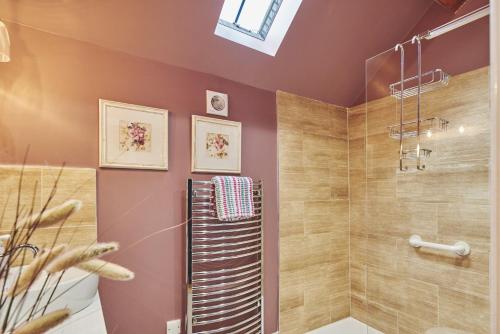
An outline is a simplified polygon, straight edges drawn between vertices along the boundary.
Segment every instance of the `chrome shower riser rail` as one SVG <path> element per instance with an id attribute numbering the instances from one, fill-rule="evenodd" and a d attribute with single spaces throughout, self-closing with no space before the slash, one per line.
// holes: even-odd
<path id="1" fill-rule="evenodd" d="M 263 332 L 263 230 L 262 226 L 263 208 L 263 187 L 261 182 L 254 182 L 253 201 L 255 214 L 252 218 L 231 222 L 221 222 L 217 218 L 214 187 L 211 181 L 195 181 L 189 180 L 187 192 L 187 267 L 188 298 L 187 303 L 187 334 L 219 334 L 228 333 L 235 334 Z"/>

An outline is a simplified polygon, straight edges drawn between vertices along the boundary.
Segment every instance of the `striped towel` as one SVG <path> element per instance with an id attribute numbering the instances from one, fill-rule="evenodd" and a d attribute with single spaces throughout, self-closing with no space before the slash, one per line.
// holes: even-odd
<path id="1" fill-rule="evenodd" d="M 232 221 L 244 219 L 254 216 L 253 187 L 253 180 L 248 177 L 219 176 L 211 178 L 215 188 L 215 196 L 218 219 L 222 221 Z"/>

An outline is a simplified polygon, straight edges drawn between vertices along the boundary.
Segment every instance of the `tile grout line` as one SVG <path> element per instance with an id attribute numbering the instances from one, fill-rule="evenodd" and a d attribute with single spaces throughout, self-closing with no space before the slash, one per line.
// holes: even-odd
<path id="1" fill-rule="evenodd" d="M 349 316 L 352 316 L 352 304 L 351 299 L 352 293 L 351 288 L 352 290 L 351 273 L 351 191 L 350 168 L 350 140 L 349 117 L 349 108 L 346 108 L 346 123 L 347 129 L 346 134 L 347 132 L 347 166 L 348 188 L 348 266 L 349 288 Z"/>

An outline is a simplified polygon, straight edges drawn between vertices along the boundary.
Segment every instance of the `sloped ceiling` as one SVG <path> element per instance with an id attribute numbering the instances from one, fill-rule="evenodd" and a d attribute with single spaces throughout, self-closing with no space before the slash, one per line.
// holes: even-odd
<path id="1" fill-rule="evenodd" d="M 379 52 L 389 48 L 404 38 L 430 9 L 446 11 L 431 0 L 304 0 L 275 58 L 230 42 L 212 34 L 224 0 L 2 0 L 0 4 L 0 19 L 25 25 L 51 33 L 96 44 L 100 46 L 156 61 L 216 75 L 263 89 L 274 91 L 279 89 L 344 106 L 350 106 L 355 102 L 364 84 L 364 60 Z"/>

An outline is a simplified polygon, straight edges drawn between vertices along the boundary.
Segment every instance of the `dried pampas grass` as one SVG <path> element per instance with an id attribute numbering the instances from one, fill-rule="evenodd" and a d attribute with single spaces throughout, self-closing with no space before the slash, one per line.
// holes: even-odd
<path id="1" fill-rule="evenodd" d="M 45 227 L 53 225 L 68 218 L 70 216 L 76 212 L 79 211 L 82 205 L 82 201 L 71 199 L 58 206 L 52 208 L 40 213 L 32 215 L 20 221 L 17 225 L 21 228 Z"/>
<path id="2" fill-rule="evenodd" d="M 27 289 L 38 276 L 42 269 L 47 265 L 55 258 L 61 254 L 67 247 L 66 245 L 60 245 L 48 250 L 45 250 L 42 254 L 38 256 L 23 270 L 18 279 L 17 284 L 18 285 L 14 284 L 8 291 L 6 296 L 12 297 L 18 295 Z"/>
<path id="3" fill-rule="evenodd" d="M 77 247 L 64 253 L 57 257 L 48 265 L 46 270 L 50 273 L 54 273 L 58 272 L 63 271 L 73 266 L 76 266 L 82 263 L 93 259 L 101 256 L 108 253 L 115 251 L 119 249 L 118 243 L 114 242 L 108 243 L 98 243 L 94 245 L 90 246 L 83 246 Z"/>
<path id="4" fill-rule="evenodd" d="M 49 313 L 31 321 L 14 330 L 13 334 L 41 334 L 55 327 L 65 321 L 70 315 L 70 311 L 67 307 L 66 309 L 57 310 L 53 312 Z"/>
<path id="5" fill-rule="evenodd" d="M 77 265 L 77 267 L 88 272 L 95 273 L 102 277 L 107 278 L 113 280 L 122 281 L 126 281 L 131 280 L 135 277 L 134 273 L 126 268 L 119 265 L 102 260 L 98 259 L 92 259 L 94 260 L 87 261 Z"/>

